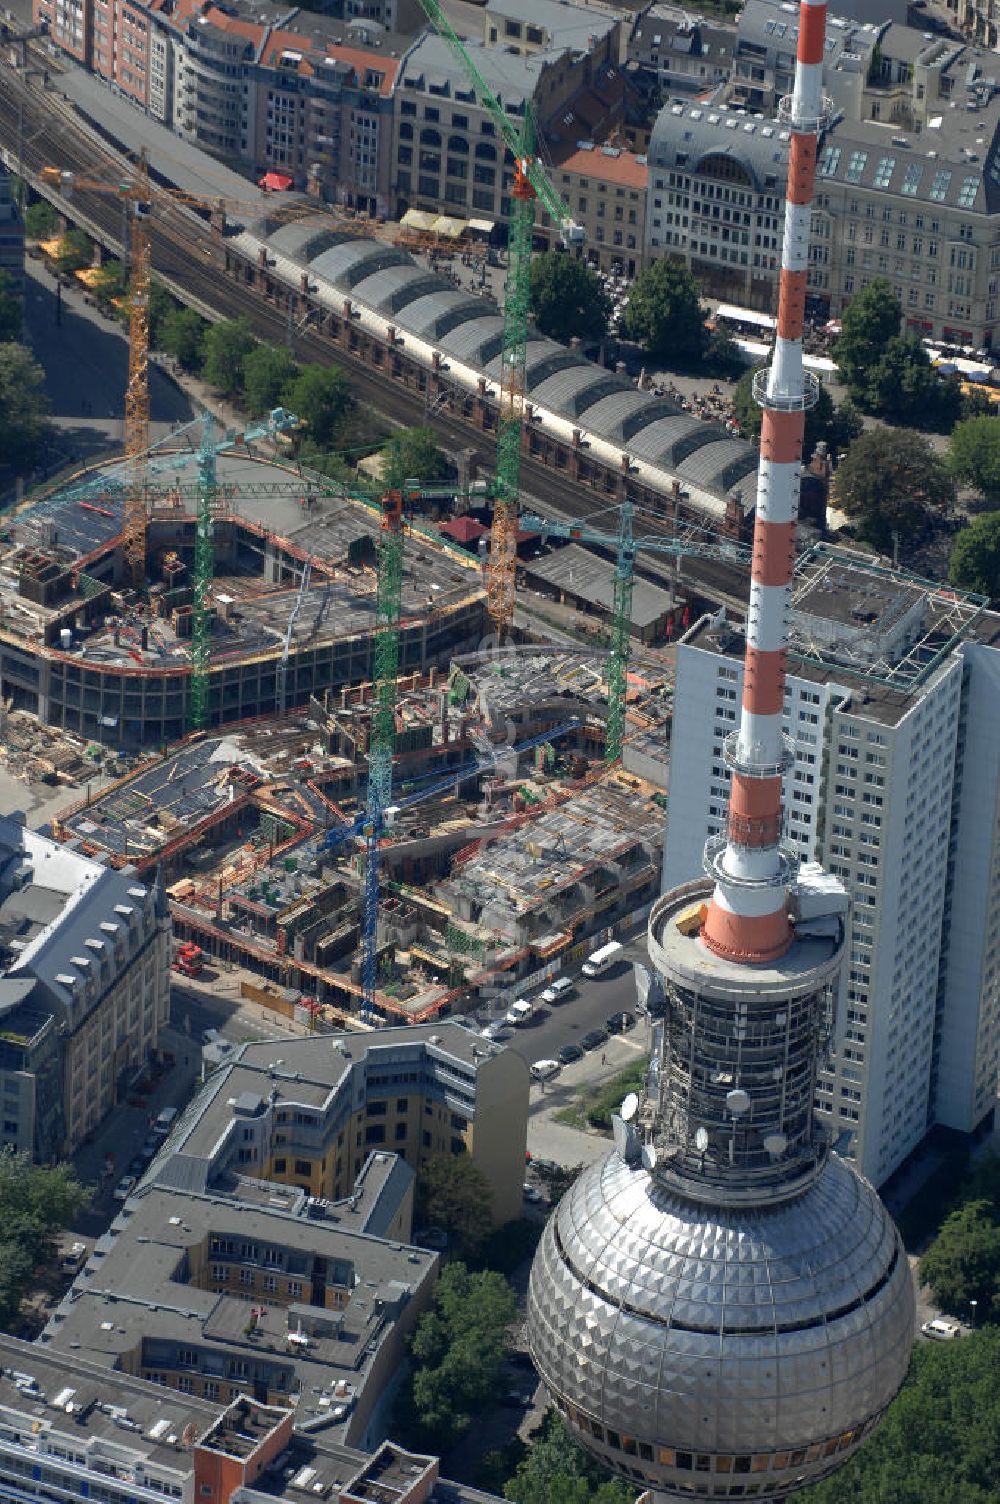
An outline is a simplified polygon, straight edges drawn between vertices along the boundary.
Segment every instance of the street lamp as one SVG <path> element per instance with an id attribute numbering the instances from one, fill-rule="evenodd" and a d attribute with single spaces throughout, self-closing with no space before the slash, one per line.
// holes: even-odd
<path id="1" fill-rule="evenodd" d="M 977 1299 L 970 1299 L 969 1303 L 971 1311 L 971 1324 L 974 1331 L 976 1327 L 976 1316 L 978 1303 Z"/>

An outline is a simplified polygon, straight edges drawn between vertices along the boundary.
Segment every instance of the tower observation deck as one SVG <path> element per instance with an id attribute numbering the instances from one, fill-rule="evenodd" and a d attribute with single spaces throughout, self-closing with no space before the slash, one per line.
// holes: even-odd
<path id="1" fill-rule="evenodd" d="M 607 1465 L 664 1501 L 699 1498 L 779 1500 L 839 1467 L 871 1431 L 905 1379 L 915 1326 L 912 1282 L 902 1240 L 873 1188 L 835 1153 L 812 1113 L 817 1070 L 830 1036 L 850 914 L 844 886 L 814 865 L 801 866 L 782 842 L 782 778 L 793 757 L 781 728 L 804 413 L 816 396 L 802 369 L 802 336 L 817 137 L 823 123 L 824 3 L 801 0 L 794 91 L 779 112 L 790 139 L 777 335 L 773 365 L 754 385 L 763 415 L 741 718 L 725 754 L 732 776 L 727 830 L 705 846 L 705 877 L 662 895 L 649 916 L 649 954 L 667 998 L 642 1093 L 627 1097 L 615 1122 L 615 1151 L 582 1174 L 550 1219 L 532 1267 L 528 1302 L 528 1339 L 538 1370 L 575 1437 Z"/>

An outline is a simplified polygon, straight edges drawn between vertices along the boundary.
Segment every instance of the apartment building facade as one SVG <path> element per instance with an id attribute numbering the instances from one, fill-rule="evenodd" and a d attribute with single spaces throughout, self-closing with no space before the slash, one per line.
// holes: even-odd
<path id="1" fill-rule="evenodd" d="M 3 976 L 0 983 L 7 1004 L 2 1066 L 4 1142 L 46 1158 L 73 1152 L 122 1096 L 153 1054 L 169 1012 L 170 925 L 160 885 L 139 883 L 133 874 L 113 871 L 5 818 L 0 821 L 0 927 L 3 937 Z"/>
<path id="2" fill-rule="evenodd" d="M 851 1134 L 851 1155 L 873 1183 L 883 1184 L 936 1122 L 971 1134 L 988 1116 L 995 1102 L 1000 1051 L 1000 996 L 996 983 L 998 887 L 976 887 L 994 869 L 998 752 L 984 743 L 994 729 L 993 675 L 999 662 L 993 618 L 976 623 L 974 607 L 964 614 L 934 591 L 833 555 L 818 568 L 794 612 L 785 719 L 796 757 L 785 790 L 785 840 L 796 857 L 820 862 L 843 881 L 852 898 L 850 949 L 828 1067 L 820 1075 L 816 1105 L 835 1137 Z M 728 795 L 724 740 L 735 727 L 742 690 L 742 635 L 722 622 L 699 623 L 679 646 L 664 873 L 665 889 L 699 874 L 704 840 L 723 829 Z M 910 674 L 929 640 L 950 646 L 932 672 Z M 992 792 L 982 812 L 972 804 L 992 777 Z M 971 788 L 963 787 L 962 766 L 976 767 Z"/>
<path id="3" fill-rule="evenodd" d="M 736 36 L 734 27 L 714 22 L 673 4 L 654 3 L 640 12 L 632 27 L 626 46 L 628 60 L 654 77 L 661 93 L 672 98 L 689 95 L 701 95 L 729 81 L 733 66 L 733 53 Z"/>
<path id="4" fill-rule="evenodd" d="M 586 260 L 600 271 L 634 277 L 645 264 L 648 167 L 645 156 L 614 146 L 601 146 L 583 140 L 568 150 L 555 153 L 552 165 L 552 181 L 577 222 L 584 227 Z M 546 214 L 541 216 L 539 230 L 546 235 L 551 249 L 560 241 Z"/>

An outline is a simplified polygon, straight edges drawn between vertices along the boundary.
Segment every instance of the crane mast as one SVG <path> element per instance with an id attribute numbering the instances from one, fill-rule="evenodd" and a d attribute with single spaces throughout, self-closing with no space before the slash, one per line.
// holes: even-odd
<path id="1" fill-rule="evenodd" d="M 536 155 L 534 124 L 529 100 L 524 101 L 524 122 L 519 131 L 459 37 L 437 0 L 420 0 L 424 12 L 469 77 L 481 105 L 490 113 L 500 141 L 513 157 L 515 172 L 508 223 L 508 265 L 505 289 L 501 392 L 497 433 L 494 511 L 487 571 L 487 609 L 499 638 L 511 627 L 515 607 L 519 493 L 526 379 L 526 352 L 530 305 L 532 241 L 536 201 L 547 212 L 567 245 L 583 245 L 583 232 L 573 219 Z"/>
<path id="2" fill-rule="evenodd" d="M 131 207 L 129 321 L 129 366 L 124 408 L 124 453 L 127 482 L 124 499 L 122 536 L 125 568 L 129 584 L 135 589 L 143 584 L 146 570 L 147 503 L 145 477 L 145 458 L 149 445 L 149 400 L 148 377 L 150 268 L 150 245 L 145 223 L 151 201 L 147 158 L 144 150 L 135 164 L 127 198 Z"/>

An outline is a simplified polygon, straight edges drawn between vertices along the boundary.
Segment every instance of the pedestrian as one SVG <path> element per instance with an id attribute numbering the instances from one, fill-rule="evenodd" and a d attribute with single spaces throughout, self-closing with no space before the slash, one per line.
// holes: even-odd
<path id="1" fill-rule="evenodd" d="M 601 1061 L 602 1066 L 606 1064 L 606 1052 L 602 1052 Z"/>

